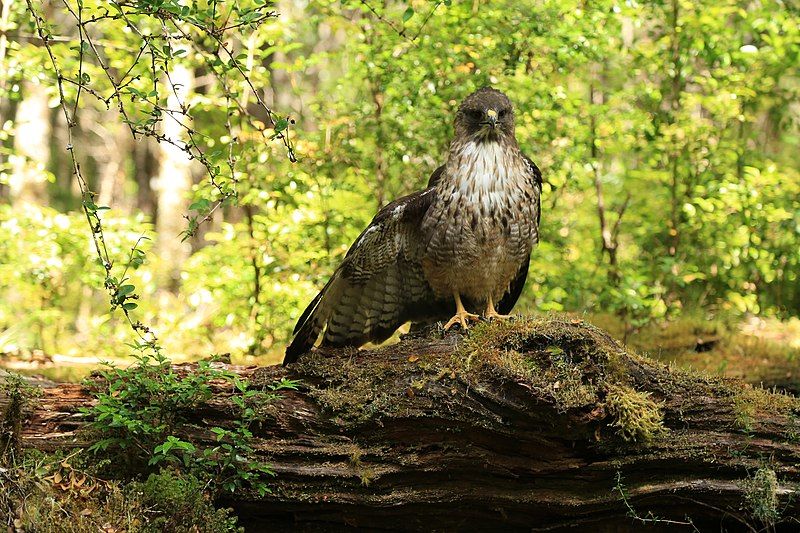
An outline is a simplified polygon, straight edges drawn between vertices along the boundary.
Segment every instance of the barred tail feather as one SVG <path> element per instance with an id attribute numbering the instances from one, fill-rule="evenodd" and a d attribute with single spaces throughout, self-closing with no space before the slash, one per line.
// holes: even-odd
<path id="1" fill-rule="evenodd" d="M 293 332 L 294 338 L 286 350 L 283 364 L 286 365 L 295 362 L 299 356 L 309 351 L 314 345 L 329 317 L 331 309 L 330 300 L 335 299 L 337 290 L 339 273 L 336 273 L 302 313 L 295 326 Z"/>
<path id="2" fill-rule="evenodd" d="M 299 356 L 309 351 L 314 345 L 318 336 L 322 329 L 324 323 L 318 320 L 306 321 L 295 336 L 290 345 L 286 349 L 283 365 L 285 365 L 296 362 Z"/>
<path id="3" fill-rule="evenodd" d="M 293 335 L 296 335 L 307 321 L 310 315 L 314 312 L 336 276 L 334 275 L 312 301 L 308 305 L 299 318 L 293 330 Z"/>

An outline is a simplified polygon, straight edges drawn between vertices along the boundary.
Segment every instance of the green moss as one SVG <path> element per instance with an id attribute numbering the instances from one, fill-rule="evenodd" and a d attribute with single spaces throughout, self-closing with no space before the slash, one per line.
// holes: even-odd
<path id="1" fill-rule="evenodd" d="M 236 526 L 236 517 L 231 517 L 228 510 L 215 508 L 204 492 L 204 483 L 192 476 L 179 474 L 164 470 L 158 474 L 151 474 L 143 483 L 134 483 L 126 491 L 140 507 L 142 514 L 147 517 L 147 521 L 140 524 L 138 531 L 154 533 L 164 531 L 179 533 L 201 532 L 220 533 L 242 530 Z"/>
<path id="2" fill-rule="evenodd" d="M 605 409 L 615 420 L 609 425 L 615 428 L 620 436 L 627 441 L 647 442 L 664 432 L 663 415 L 660 405 L 651 399 L 650 394 L 646 392 L 640 392 L 626 386 L 609 384 L 605 400 Z"/>
<path id="3" fill-rule="evenodd" d="M 732 399 L 732 409 L 734 416 L 734 424 L 736 428 L 748 433 L 754 431 L 758 421 L 764 416 L 771 417 L 782 416 L 787 418 L 787 427 L 790 434 L 794 425 L 794 421 L 800 412 L 800 400 L 792 395 L 766 390 L 762 388 L 746 385 L 734 392 Z"/>
<path id="4" fill-rule="evenodd" d="M 551 399 L 558 412 L 562 412 L 595 404 L 598 399 L 597 388 L 594 382 L 586 379 L 585 369 L 577 365 L 572 365 L 563 356 L 553 349 L 548 355 L 542 354 L 541 359 L 526 357 L 514 352 L 502 354 L 499 359 L 499 366 L 509 371 L 515 376 L 524 378 L 527 383 L 538 396 Z"/>
<path id="5" fill-rule="evenodd" d="M 793 414 L 789 416 L 789 421 L 787 424 L 785 432 L 786 443 L 795 443 L 800 442 L 800 416 Z"/>
<path id="6" fill-rule="evenodd" d="M 560 414 L 574 409 L 593 408 L 601 401 L 606 382 L 626 382 L 628 378 L 624 360 L 627 356 L 618 344 L 602 331 L 580 320 L 567 317 L 521 317 L 514 320 L 479 324 L 470 331 L 456 355 L 465 371 L 502 371 L 515 380 L 522 379 L 537 396 L 549 399 Z"/>
<path id="7" fill-rule="evenodd" d="M 775 471 L 767 467 L 763 467 L 758 469 L 754 475 L 743 482 L 742 486 L 745 492 L 745 502 L 753 517 L 768 526 L 773 524 L 780 518 L 778 493 L 779 484 Z"/>
<path id="8" fill-rule="evenodd" d="M 328 358 L 321 354 L 312 353 L 306 356 L 300 364 L 300 371 L 306 376 L 311 376 L 309 394 L 326 410 L 337 415 L 343 421 L 363 421 L 375 414 L 394 412 L 395 406 L 391 393 L 392 387 L 382 387 L 381 383 L 395 378 L 404 366 L 401 362 L 396 365 L 378 362 L 367 364 L 341 358 Z"/>
<path id="9" fill-rule="evenodd" d="M 734 397 L 733 401 L 734 423 L 735 427 L 746 433 L 751 433 L 754 428 L 754 423 L 756 412 L 755 406 L 752 402 L 748 401 L 744 394 Z"/>
<path id="10" fill-rule="evenodd" d="M 348 447 L 349 453 L 348 461 L 350 465 L 354 470 L 356 474 L 359 478 L 363 486 L 369 486 L 373 480 L 377 477 L 377 475 L 374 469 L 364 464 L 363 460 L 364 452 L 357 444 L 353 444 Z"/>

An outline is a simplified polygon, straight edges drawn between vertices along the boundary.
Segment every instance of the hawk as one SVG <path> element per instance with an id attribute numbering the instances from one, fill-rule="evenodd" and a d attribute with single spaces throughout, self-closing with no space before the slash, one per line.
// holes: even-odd
<path id="1" fill-rule="evenodd" d="M 323 346 L 354 346 L 387 340 L 404 322 L 427 323 L 447 320 L 445 330 L 457 324 L 464 329 L 481 314 L 486 319 L 506 318 L 520 296 L 527 276 L 531 250 L 539 239 L 540 201 L 542 178 L 538 167 L 521 152 L 515 137 L 514 110 L 508 97 L 498 90 L 486 86 L 469 95 L 458 108 L 454 122 L 455 135 L 450 145 L 446 163 L 434 171 L 425 189 L 395 200 L 381 209 L 351 247 L 332 277 L 301 315 L 294 329 L 294 338 L 286 351 L 284 364 L 290 363 L 312 348 L 321 332 Z"/>

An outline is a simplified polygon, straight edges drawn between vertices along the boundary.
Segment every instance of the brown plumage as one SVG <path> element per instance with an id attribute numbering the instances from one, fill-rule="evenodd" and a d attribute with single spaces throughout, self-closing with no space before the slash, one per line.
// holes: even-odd
<path id="1" fill-rule="evenodd" d="M 511 102 L 502 92 L 486 87 L 467 97 L 458 109 L 455 120 L 455 137 L 450 146 L 447 162 L 433 173 L 426 189 L 401 198 L 383 207 L 351 247 L 342 263 L 322 290 L 308 306 L 297 322 L 294 339 L 287 349 L 284 364 L 291 363 L 312 347 L 324 329 L 322 344 L 359 346 L 367 342 L 383 342 L 404 322 L 431 322 L 451 318 L 444 327 L 448 328 L 457 323 L 466 328 L 467 322 L 479 316 L 468 311 L 482 312 L 485 318 L 504 318 L 517 301 L 525 283 L 531 250 L 539 238 L 541 175 L 535 164 L 520 152 L 514 133 L 514 117 Z"/>

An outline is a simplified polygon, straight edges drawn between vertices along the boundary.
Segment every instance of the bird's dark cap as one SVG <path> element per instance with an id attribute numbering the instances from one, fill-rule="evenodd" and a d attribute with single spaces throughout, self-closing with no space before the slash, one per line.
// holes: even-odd
<path id="1" fill-rule="evenodd" d="M 460 107 L 461 110 L 476 109 L 502 109 L 511 107 L 511 100 L 502 92 L 489 86 L 485 86 L 477 90 L 464 99 Z"/>

